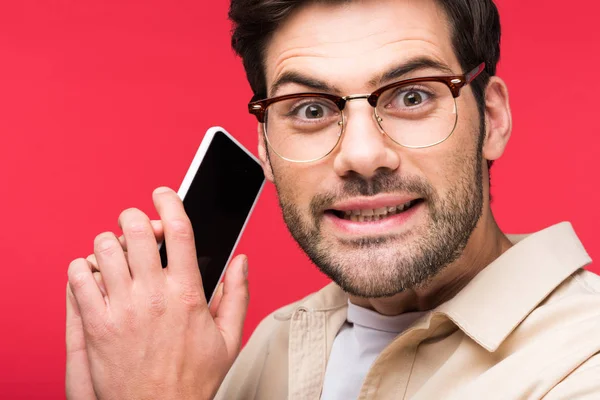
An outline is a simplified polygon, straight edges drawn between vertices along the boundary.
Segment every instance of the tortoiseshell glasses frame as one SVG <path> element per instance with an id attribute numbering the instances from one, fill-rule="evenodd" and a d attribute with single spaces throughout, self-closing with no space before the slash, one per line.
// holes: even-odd
<path id="1" fill-rule="evenodd" d="M 315 158 L 304 160 L 292 159 L 281 154 L 272 146 L 267 133 L 267 142 L 276 154 L 287 161 L 296 162 L 311 162 L 319 160 L 330 154 L 337 146 L 344 130 L 345 120 L 343 111 L 348 101 L 359 99 L 365 99 L 374 109 L 374 116 L 380 131 L 401 146 L 411 148 L 424 148 L 436 145 L 448 139 L 455 130 L 458 119 L 456 115 L 454 125 L 449 134 L 437 141 L 424 145 L 412 146 L 401 143 L 385 132 L 381 123 L 382 119 L 377 113 L 377 106 L 382 94 L 387 93 L 392 89 L 414 84 L 436 82 L 444 84 L 449 89 L 454 100 L 454 112 L 457 113 L 455 100 L 460 94 L 462 88 L 468 85 L 485 70 L 485 63 L 482 63 L 468 73 L 462 75 L 421 77 L 402 80 L 386 85 L 369 94 L 359 94 L 344 96 L 339 96 L 327 93 L 311 92 L 290 94 L 249 102 L 248 111 L 255 116 L 260 123 L 265 124 L 267 120 L 267 112 L 269 107 L 280 102 L 290 100 L 308 98 L 322 99 L 333 103 L 342 114 L 342 120 L 338 123 L 341 127 L 337 140 L 331 149 L 324 154 Z"/>

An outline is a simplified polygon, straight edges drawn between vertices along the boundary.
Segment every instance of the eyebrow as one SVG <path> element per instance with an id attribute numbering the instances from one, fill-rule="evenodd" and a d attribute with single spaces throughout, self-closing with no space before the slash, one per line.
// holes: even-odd
<path id="1" fill-rule="evenodd" d="M 341 91 L 334 86 L 330 85 L 323 81 L 313 78 L 307 76 L 295 71 L 286 71 L 274 83 L 270 91 L 270 97 L 273 97 L 281 87 L 287 84 L 293 83 L 301 85 L 317 91 L 321 91 L 329 93 L 340 93 Z"/>
<path id="2" fill-rule="evenodd" d="M 406 75 L 413 72 L 425 69 L 434 69 L 446 74 L 452 75 L 456 74 L 450 67 L 443 63 L 427 57 L 419 57 L 404 62 L 375 77 L 368 82 L 372 87 L 380 87 L 385 83 L 393 80 L 397 80 Z M 334 93 L 338 94 L 342 92 L 337 87 L 315 78 L 304 75 L 296 71 L 285 71 L 273 84 L 268 97 L 273 97 L 282 86 L 292 83 L 300 85 L 319 92 Z"/>
<path id="3" fill-rule="evenodd" d="M 456 73 L 447 65 L 439 61 L 426 57 L 417 57 L 419 58 L 412 59 L 390 69 L 379 76 L 369 81 L 369 84 L 374 87 L 383 85 L 383 84 L 393 80 L 397 80 L 410 73 L 425 69 L 434 69 L 442 73 L 450 75 L 456 75 Z"/>

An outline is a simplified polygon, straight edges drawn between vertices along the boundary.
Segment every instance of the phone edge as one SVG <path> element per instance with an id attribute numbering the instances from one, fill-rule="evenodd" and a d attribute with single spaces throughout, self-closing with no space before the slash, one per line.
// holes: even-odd
<path id="1" fill-rule="evenodd" d="M 253 154 L 225 129 L 220 126 L 213 126 L 207 130 L 182 181 L 178 189 L 177 194 L 183 202 L 187 193 L 196 174 L 216 133 L 222 132 L 260 166 L 261 164 L 260 160 Z M 218 282 L 221 282 L 249 220 L 259 199 L 265 184 L 266 179 L 264 177 L 258 190 L 253 203 L 249 211 L 228 258 L 219 278 Z M 217 286 L 207 301 L 209 307 L 216 292 Z M 159 245 L 159 251 L 164 243 L 164 240 Z"/>

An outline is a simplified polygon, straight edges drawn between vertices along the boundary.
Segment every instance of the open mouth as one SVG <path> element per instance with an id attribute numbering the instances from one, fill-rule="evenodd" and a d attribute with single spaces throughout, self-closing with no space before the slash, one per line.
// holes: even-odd
<path id="1" fill-rule="evenodd" d="M 415 199 L 403 204 L 397 205 L 392 205 L 375 209 L 338 210 L 327 210 L 326 212 L 334 215 L 338 218 L 355 222 L 364 222 L 379 221 L 395 215 L 403 213 L 423 202 L 425 199 Z"/>

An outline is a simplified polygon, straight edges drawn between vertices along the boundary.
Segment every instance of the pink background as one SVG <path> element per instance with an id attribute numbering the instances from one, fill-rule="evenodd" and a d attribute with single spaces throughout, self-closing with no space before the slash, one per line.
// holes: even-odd
<path id="1" fill-rule="evenodd" d="M 2 259 L 0 282 L 0 399 L 64 398 L 64 299 L 67 266 L 72 259 L 90 254 L 94 237 L 107 229 L 121 234 L 116 224 L 120 211 L 136 206 L 156 219 L 150 192 L 161 184 L 177 189 L 206 129 L 215 123 L 225 127 L 250 149 L 256 150 L 256 121 L 244 111 L 251 94 L 241 64 L 229 47 L 229 24 L 226 18 L 228 1 L 100 0 L 2 1 L 0 8 L 0 252 Z M 598 26 L 599 2 L 589 0 L 572 2 L 554 1 L 500 0 L 499 5 L 503 22 L 503 52 L 499 72 L 509 85 L 514 116 L 513 138 L 504 157 L 493 167 L 493 208 L 503 230 L 513 233 L 531 232 L 567 219 L 572 222 L 592 257 L 600 258 L 600 244 L 594 232 L 600 216 L 597 159 L 600 154 L 599 104 L 600 84 L 598 77 L 600 30 Z M 238 249 L 249 255 L 252 299 L 246 326 L 245 339 L 265 314 L 324 285 L 326 281 L 300 252 L 283 225 L 272 185 L 267 186 Z"/>

